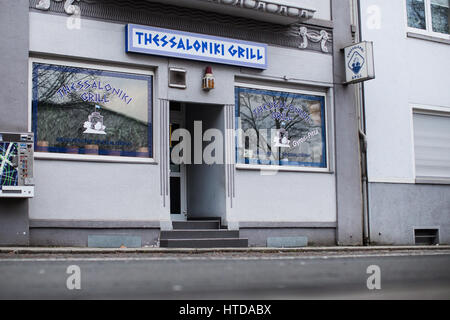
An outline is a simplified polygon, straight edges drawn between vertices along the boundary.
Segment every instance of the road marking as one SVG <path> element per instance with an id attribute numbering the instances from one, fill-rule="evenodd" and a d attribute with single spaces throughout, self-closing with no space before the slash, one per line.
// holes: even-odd
<path id="1" fill-rule="evenodd" d="M 412 256 L 416 257 L 427 256 L 450 256 L 450 253 L 437 252 L 435 253 L 414 253 L 397 253 L 375 254 L 338 255 L 324 256 L 307 256 L 301 257 L 297 256 L 275 257 L 102 257 L 89 258 L 84 257 L 52 258 L 12 258 L 0 259 L 0 262 L 47 262 L 82 261 L 88 262 L 105 261 L 183 261 L 231 261 L 273 261 L 316 260 L 342 259 L 359 258 L 369 258 L 392 257 L 406 257 Z"/>

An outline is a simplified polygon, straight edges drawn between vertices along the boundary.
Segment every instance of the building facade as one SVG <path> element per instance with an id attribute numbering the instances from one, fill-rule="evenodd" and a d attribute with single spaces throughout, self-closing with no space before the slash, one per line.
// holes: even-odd
<path id="1" fill-rule="evenodd" d="M 362 128 L 367 138 L 367 222 L 366 227 L 368 240 L 374 244 L 392 244 L 396 245 L 450 243 L 450 105 L 450 66 L 449 1 L 425 0 L 379 1 L 361 0 L 359 10 L 361 17 L 361 40 L 374 41 L 376 79 L 365 83 L 361 88 L 365 113 L 362 120 Z"/>
<path id="2" fill-rule="evenodd" d="M 178 222 L 218 219 L 225 230 L 239 232 L 239 238 L 248 239 L 248 246 L 286 245 L 307 239 L 309 245 L 361 245 L 363 236 L 362 199 L 357 107 L 354 86 L 346 85 L 342 49 L 353 41 L 350 1 L 337 0 L 303 1 L 206 1 L 202 0 L 178 1 L 85 1 L 1 0 L 1 27 L 7 32 L 1 48 L 2 64 L 0 126 L 1 132 L 32 132 L 34 136 L 34 197 L 28 199 L 0 197 L 0 245 L 108 246 L 119 243 L 128 246 L 162 246 L 161 234 L 172 231 Z"/>

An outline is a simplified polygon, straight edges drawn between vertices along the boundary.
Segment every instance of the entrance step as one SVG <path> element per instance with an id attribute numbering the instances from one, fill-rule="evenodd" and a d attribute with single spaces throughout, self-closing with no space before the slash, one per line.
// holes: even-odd
<path id="1" fill-rule="evenodd" d="M 239 238 L 239 231 L 231 231 L 223 229 L 218 230 L 212 229 L 206 229 L 204 230 L 198 229 L 194 230 L 179 230 L 165 231 L 161 231 L 160 235 L 160 239 L 213 239 L 220 238 L 218 239 L 231 238 Z"/>
<path id="2" fill-rule="evenodd" d="M 195 230 L 202 229 L 200 230 L 211 229 L 220 229 L 220 220 L 190 220 L 186 221 L 172 221 L 173 229 L 176 230 Z"/>
<path id="3" fill-rule="evenodd" d="M 248 239 L 234 238 L 218 238 L 210 239 L 207 238 L 203 239 L 160 239 L 160 247 L 173 248 L 221 248 L 244 247 L 248 247 Z"/>
<path id="4" fill-rule="evenodd" d="M 221 229 L 221 223 L 220 219 L 200 220 L 192 219 L 194 220 L 182 221 L 172 221 L 173 227 L 173 231 L 160 231 L 160 247 L 173 248 L 221 248 L 244 247 L 248 247 L 248 239 L 239 238 L 239 231 L 233 230 Z"/>

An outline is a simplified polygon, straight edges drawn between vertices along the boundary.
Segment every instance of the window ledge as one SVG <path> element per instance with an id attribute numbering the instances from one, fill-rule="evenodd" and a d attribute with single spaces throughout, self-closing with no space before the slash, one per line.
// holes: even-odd
<path id="1" fill-rule="evenodd" d="M 71 161 L 77 161 L 98 162 L 121 163 L 149 164 L 157 164 L 157 162 L 152 158 L 127 157 L 113 156 L 94 155 L 74 154 L 51 153 L 39 152 L 34 152 L 34 158 L 38 160 L 48 160 Z"/>
<path id="2" fill-rule="evenodd" d="M 438 37 L 419 33 L 411 32 L 407 32 L 407 37 L 412 38 L 430 41 L 440 43 L 446 44 L 450 44 L 450 40 L 448 39 Z"/>
<path id="3" fill-rule="evenodd" d="M 255 171 L 259 170 L 267 175 L 272 175 L 277 172 L 294 172 L 315 173 L 322 173 L 333 174 L 334 172 L 328 168 L 301 167 L 289 166 L 267 165 L 249 164 L 245 164 L 239 163 L 235 165 L 237 170 L 248 170 Z"/>
<path id="4" fill-rule="evenodd" d="M 450 177 L 416 177 L 416 184 L 427 184 L 450 185 Z"/>

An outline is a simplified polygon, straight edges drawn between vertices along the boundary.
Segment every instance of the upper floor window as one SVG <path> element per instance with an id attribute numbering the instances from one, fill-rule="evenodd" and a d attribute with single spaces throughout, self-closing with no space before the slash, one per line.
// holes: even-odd
<path id="1" fill-rule="evenodd" d="M 407 0 L 407 11 L 408 27 L 428 33 L 432 34 L 449 35 L 449 6 L 450 0 Z"/>
<path id="2" fill-rule="evenodd" d="M 416 181 L 439 181 L 443 183 L 450 183 L 450 113 L 445 111 L 439 111 L 424 109 L 413 109 L 414 146 L 415 158 L 415 163 Z"/>

